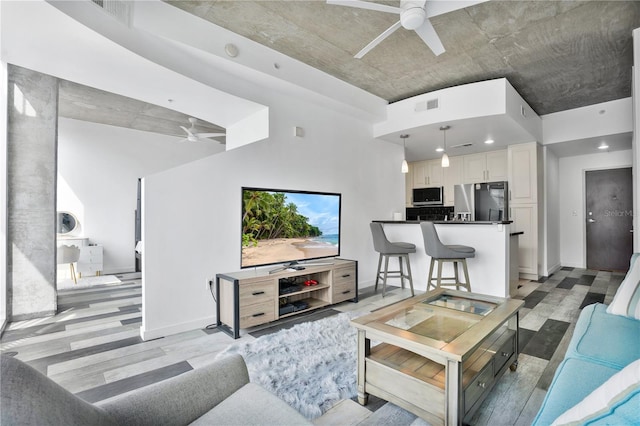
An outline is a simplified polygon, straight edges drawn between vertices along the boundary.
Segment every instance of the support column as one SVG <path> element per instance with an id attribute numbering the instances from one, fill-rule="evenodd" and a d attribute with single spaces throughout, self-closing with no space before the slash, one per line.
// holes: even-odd
<path id="1" fill-rule="evenodd" d="M 10 64 L 8 68 L 7 144 L 7 269 L 8 317 L 13 321 L 52 315 L 56 312 L 56 227 L 57 134 L 58 82 L 56 78 Z"/>

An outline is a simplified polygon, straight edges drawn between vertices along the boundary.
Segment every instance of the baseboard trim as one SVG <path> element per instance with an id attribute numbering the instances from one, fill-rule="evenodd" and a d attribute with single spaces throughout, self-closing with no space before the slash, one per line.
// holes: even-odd
<path id="1" fill-rule="evenodd" d="M 144 326 L 140 328 L 140 335 L 143 340 L 146 341 L 164 337 L 171 335 L 194 330 L 202 329 L 211 324 L 215 324 L 216 320 L 215 316 L 211 316 L 187 322 L 154 329 L 145 329 Z M 143 322 L 144 324 L 144 317 Z"/>
<path id="2" fill-rule="evenodd" d="M 565 267 L 569 267 L 581 269 L 587 269 L 585 268 L 587 267 L 582 264 L 565 263 L 561 266 Z"/>
<path id="3" fill-rule="evenodd" d="M 562 269 L 562 265 L 559 263 L 551 267 L 547 272 L 546 277 L 548 277 Z"/>
<path id="4" fill-rule="evenodd" d="M 44 311 L 32 313 L 21 314 L 15 315 L 11 315 L 10 322 L 16 322 L 21 321 L 41 318 L 54 316 L 57 312 L 57 310 L 50 310 L 48 311 Z"/>
<path id="5" fill-rule="evenodd" d="M 533 281 L 538 281 L 540 277 L 538 276 L 540 275 L 534 274 L 524 273 L 520 272 L 519 274 L 519 278 L 521 279 Z"/>

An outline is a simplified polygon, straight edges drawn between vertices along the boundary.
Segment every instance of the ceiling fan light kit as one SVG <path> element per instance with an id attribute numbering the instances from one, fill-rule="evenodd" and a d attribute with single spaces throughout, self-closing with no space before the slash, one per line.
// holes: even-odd
<path id="1" fill-rule="evenodd" d="M 420 7 L 412 7 L 403 11 L 400 16 L 400 20 L 402 27 L 408 30 L 414 30 L 420 27 L 424 22 L 426 18 L 426 14 L 425 10 Z"/>
<path id="2" fill-rule="evenodd" d="M 354 56 L 357 60 L 361 58 L 395 31 L 401 27 L 409 30 L 413 30 L 432 51 L 437 56 L 445 52 L 445 49 L 429 18 L 442 14 L 467 7 L 487 0 L 471 1 L 455 1 L 445 2 L 434 0 L 400 0 L 400 8 L 361 0 L 326 0 L 328 5 L 338 5 L 395 14 L 400 16 L 399 21 L 394 24 L 378 36 Z"/>

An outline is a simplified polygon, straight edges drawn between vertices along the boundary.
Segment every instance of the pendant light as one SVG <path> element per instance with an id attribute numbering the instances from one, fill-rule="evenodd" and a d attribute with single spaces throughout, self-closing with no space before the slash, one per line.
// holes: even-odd
<path id="1" fill-rule="evenodd" d="M 449 167 L 449 159 L 448 155 L 446 151 L 446 130 L 450 129 L 450 125 L 440 126 L 440 130 L 443 131 L 443 153 L 441 162 L 441 166 L 444 168 Z"/>
<path id="2" fill-rule="evenodd" d="M 403 141 L 403 160 L 401 166 L 401 172 L 405 174 L 408 173 L 408 164 L 406 160 L 406 139 L 410 136 L 407 134 L 401 134 L 400 137 Z"/>

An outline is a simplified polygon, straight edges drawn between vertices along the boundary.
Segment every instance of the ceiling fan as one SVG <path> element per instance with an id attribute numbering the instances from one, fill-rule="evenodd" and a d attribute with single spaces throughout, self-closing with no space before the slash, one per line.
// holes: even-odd
<path id="1" fill-rule="evenodd" d="M 192 125 L 188 128 L 181 126 L 179 127 L 187 133 L 187 137 L 178 142 L 183 142 L 187 141 L 192 142 L 197 142 L 203 139 L 214 137 L 224 136 L 227 134 L 223 133 L 202 133 L 196 131 L 196 127 L 197 119 L 191 117 L 187 119 Z M 221 141 L 217 141 L 223 144 L 226 143 Z"/>
<path id="2" fill-rule="evenodd" d="M 354 56 L 357 60 L 361 58 L 395 31 L 401 27 L 415 32 L 433 52 L 437 56 L 445 52 L 445 48 L 429 20 L 431 18 L 452 11 L 468 7 L 488 0 L 472 1 L 410 0 L 400 0 L 400 7 L 360 0 L 327 0 L 327 4 L 352 7 L 396 14 L 400 14 L 400 20 L 387 29 Z"/>

